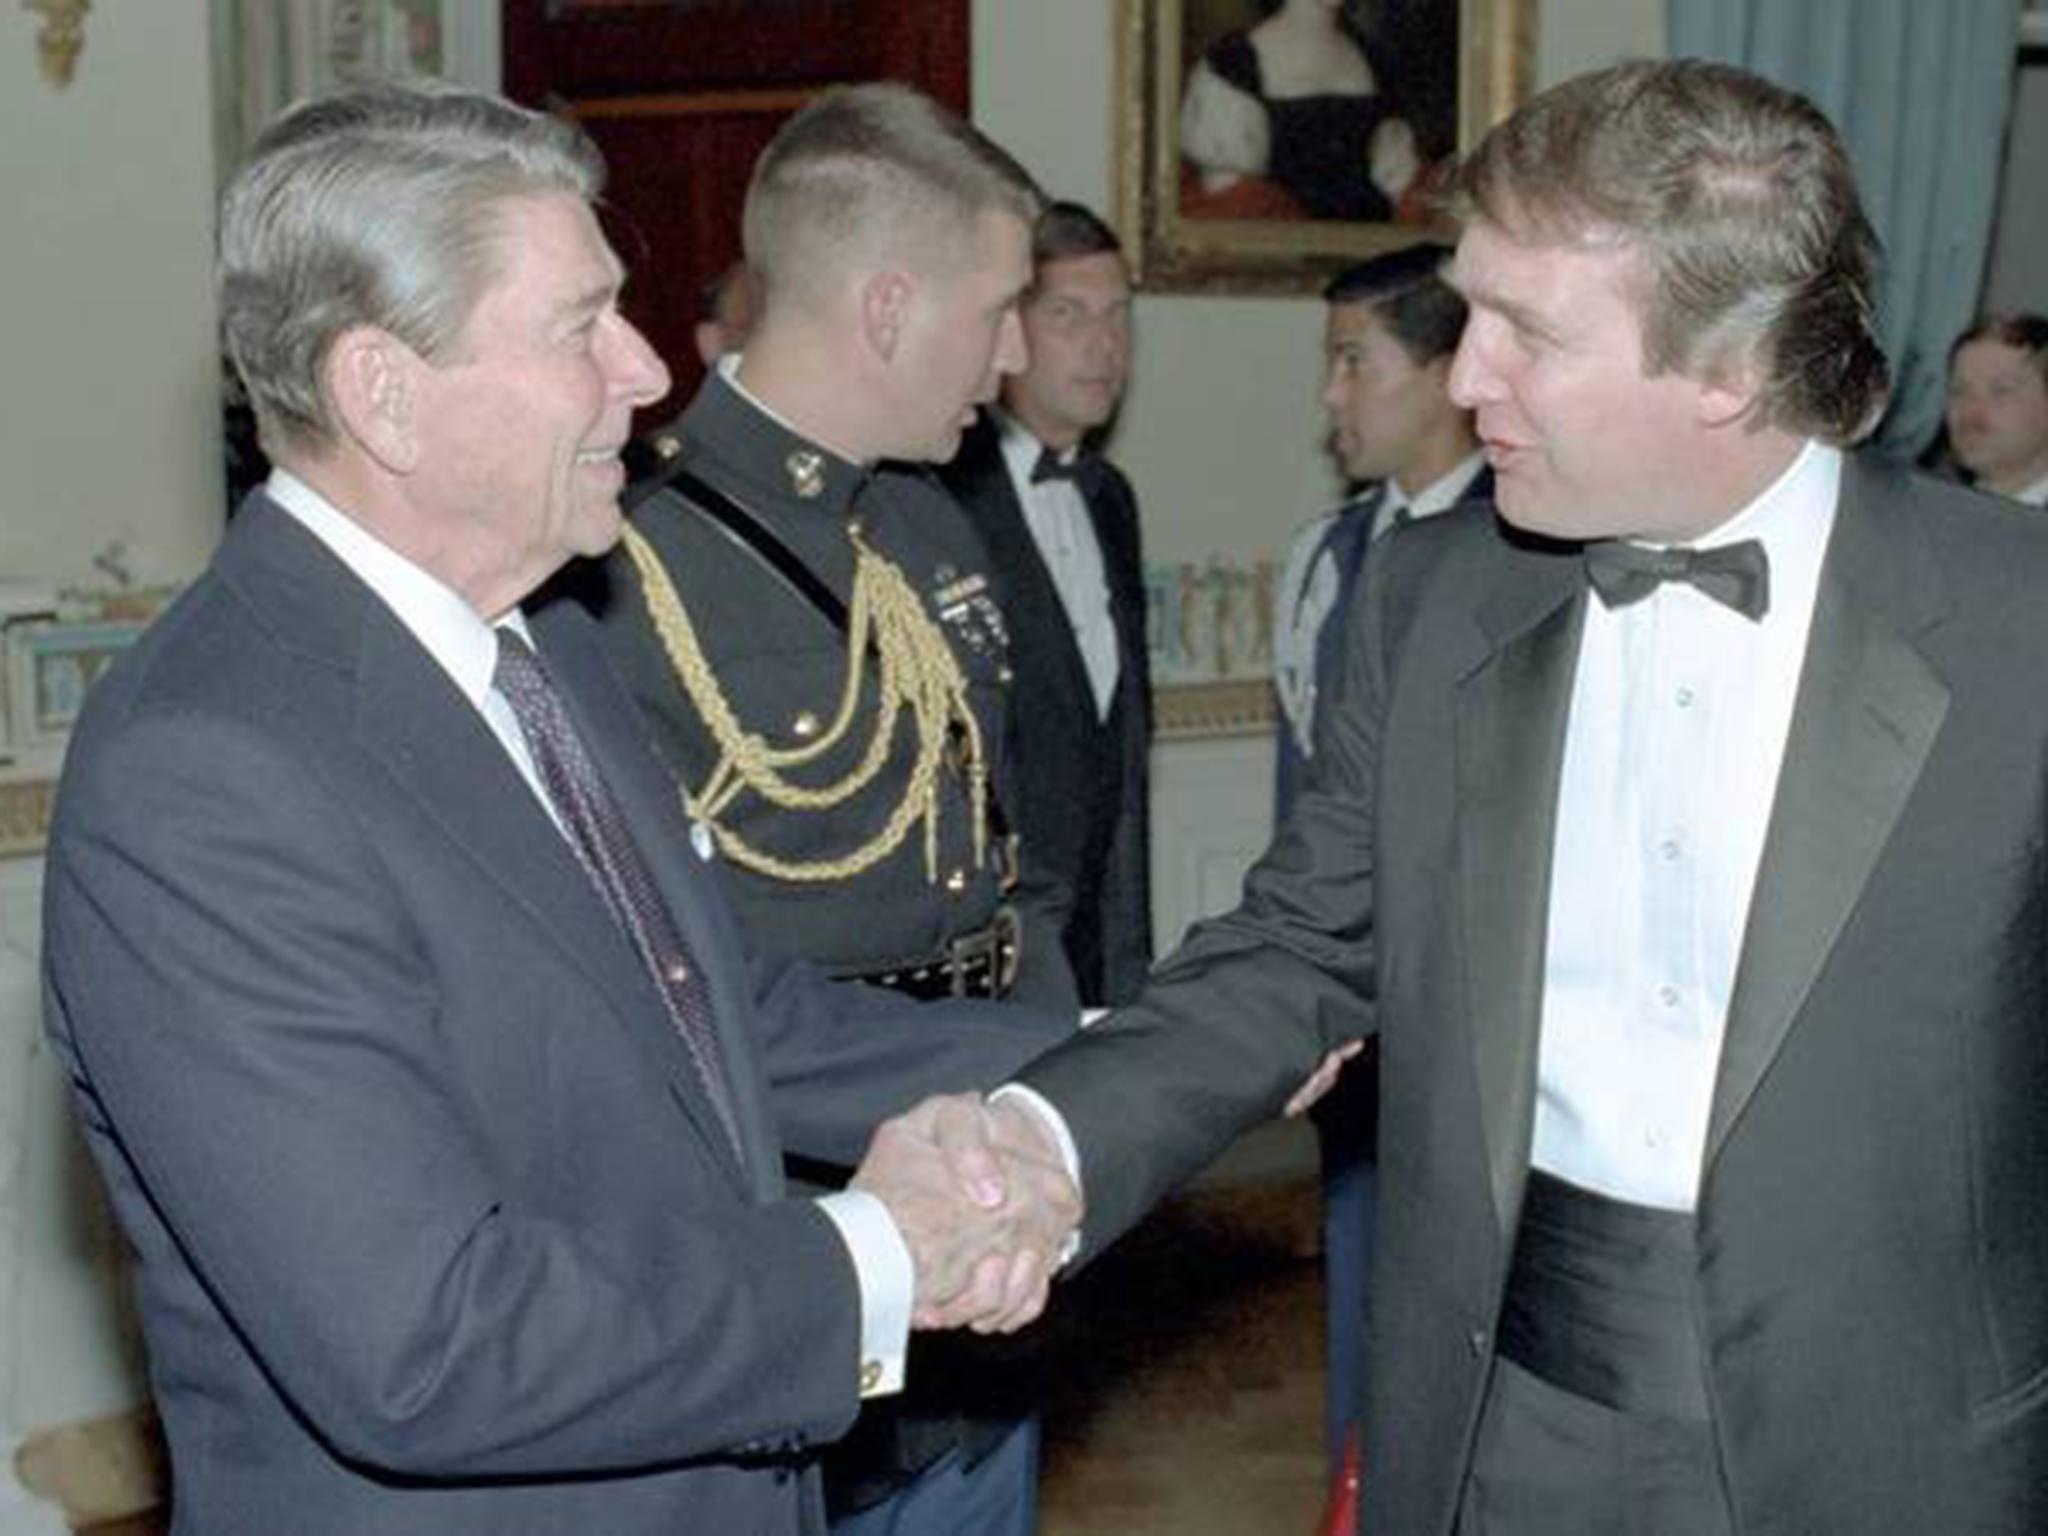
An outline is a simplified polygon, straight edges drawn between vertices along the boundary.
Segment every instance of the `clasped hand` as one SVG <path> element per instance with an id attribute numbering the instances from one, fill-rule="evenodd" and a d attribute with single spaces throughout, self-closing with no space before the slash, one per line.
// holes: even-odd
<path id="1" fill-rule="evenodd" d="M 1030 1323 L 1043 1311 L 1060 1253 L 1081 1219 L 1082 1201 L 1050 1137 L 1026 1108 L 1010 1103 L 989 1104 L 972 1094 L 932 1097 L 877 1130 L 851 1185 L 883 1200 L 910 1250 L 916 1275 L 913 1323 L 920 1328 L 970 1327 L 980 1333 L 1009 1333 Z"/>

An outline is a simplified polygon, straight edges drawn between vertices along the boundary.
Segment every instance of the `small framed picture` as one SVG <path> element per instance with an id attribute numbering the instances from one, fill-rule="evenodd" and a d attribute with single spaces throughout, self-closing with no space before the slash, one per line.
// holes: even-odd
<path id="1" fill-rule="evenodd" d="M 65 622 L 34 620 L 10 626 L 7 631 L 7 740 L 17 753 L 60 744 L 75 722 L 87 692 L 116 656 L 133 642 L 145 626 L 139 621 Z"/>

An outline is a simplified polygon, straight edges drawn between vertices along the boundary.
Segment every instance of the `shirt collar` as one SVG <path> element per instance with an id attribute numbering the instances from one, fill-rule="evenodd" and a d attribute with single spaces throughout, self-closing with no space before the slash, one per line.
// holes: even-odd
<path id="1" fill-rule="evenodd" d="M 1391 475 L 1385 482 L 1385 507 L 1389 513 L 1405 508 L 1413 519 L 1425 518 L 1447 510 L 1461 500 L 1470 484 L 1477 476 L 1484 463 L 1484 449 L 1474 451 L 1445 474 L 1411 496 L 1407 495 Z"/>
<path id="2" fill-rule="evenodd" d="M 491 686 L 497 655 L 496 631 L 457 592 L 386 544 L 288 470 L 274 467 L 265 488 L 270 499 L 317 538 L 383 602 L 450 678 L 473 706 L 479 705 Z M 498 621 L 530 642 L 523 614 L 516 607 Z"/>
<path id="3" fill-rule="evenodd" d="M 1064 450 L 1052 450 L 1014 416 L 996 405 L 985 406 L 998 429 L 1001 450 L 1014 482 L 1021 486 L 1031 487 L 1032 476 L 1042 452 L 1050 452 L 1063 464 L 1072 465 L 1079 456 L 1079 444 Z"/>

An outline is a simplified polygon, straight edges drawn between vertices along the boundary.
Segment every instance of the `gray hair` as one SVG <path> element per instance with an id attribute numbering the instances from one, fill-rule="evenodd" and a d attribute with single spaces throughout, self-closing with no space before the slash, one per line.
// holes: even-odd
<path id="1" fill-rule="evenodd" d="M 594 201 L 604 179 L 601 157 L 579 128 L 493 97 L 426 83 L 379 83 L 349 90 L 293 108 L 264 131 L 222 197 L 218 277 L 223 343 L 249 394 L 266 446 L 316 450 L 332 445 L 336 429 L 321 379 L 333 341 L 352 326 L 384 329 L 429 360 L 446 356 L 458 345 L 477 302 L 502 268 L 498 216 L 509 199 L 561 192 Z"/>
<path id="2" fill-rule="evenodd" d="M 972 256 L 971 236 L 984 212 L 1008 213 L 1029 227 L 1043 201 L 1031 177 L 1006 151 L 947 109 L 907 86 L 877 83 L 829 90 L 783 126 L 757 161 L 747 194 L 743 222 L 744 254 L 771 309 L 777 292 L 801 289 L 850 253 L 914 247 L 928 265 L 963 266 Z"/>
<path id="3" fill-rule="evenodd" d="M 1861 206 L 1850 161 L 1833 125 L 1809 100 L 1749 72 L 1697 60 L 1630 61 L 1567 81 L 1537 96 L 1491 132 L 1458 171 L 1454 191 L 1461 208 L 1513 234 L 1565 242 L 1617 241 L 1640 256 L 1645 291 L 1638 295 L 1648 369 L 1705 379 L 1738 360 L 1753 363 L 1762 380 L 1755 416 L 1762 424 L 1838 442 L 1854 441 L 1873 427 L 1885 404 L 1889 373 L 1874 321 L 1879 244 Z"/>

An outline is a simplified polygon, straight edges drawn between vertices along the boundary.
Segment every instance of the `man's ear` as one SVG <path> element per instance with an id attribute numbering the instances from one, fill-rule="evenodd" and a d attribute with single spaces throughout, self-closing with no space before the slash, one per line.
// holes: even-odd
<path id="1" fill-rule="evenodd" d="M 902 343 L 915 294 L 912 280 L 905 273 L 888 271 L 871 274 L 860 286 L 860 306 L 862 334 L 868 348 L 885 362 L 893 361 Z"/>
<path id="2" fill-rule="evenodd" d="M 1697 417 L 1703 425 L 1714 428 L 1738 425 L 1752 419 L 1764 385 L 1764 371 L 1753 347 L 1719 360 L 1698 384 Z"/>
<path id="3" fill-rule="evenodd" d="M 411 348 L 385 330 L 370 326 L 353 326 L 331 345 L 324 371 L 327 393 L 342 433 L 390 473 L 408 474 L 418 461 L 418 415 L 424 362 Z"/>

